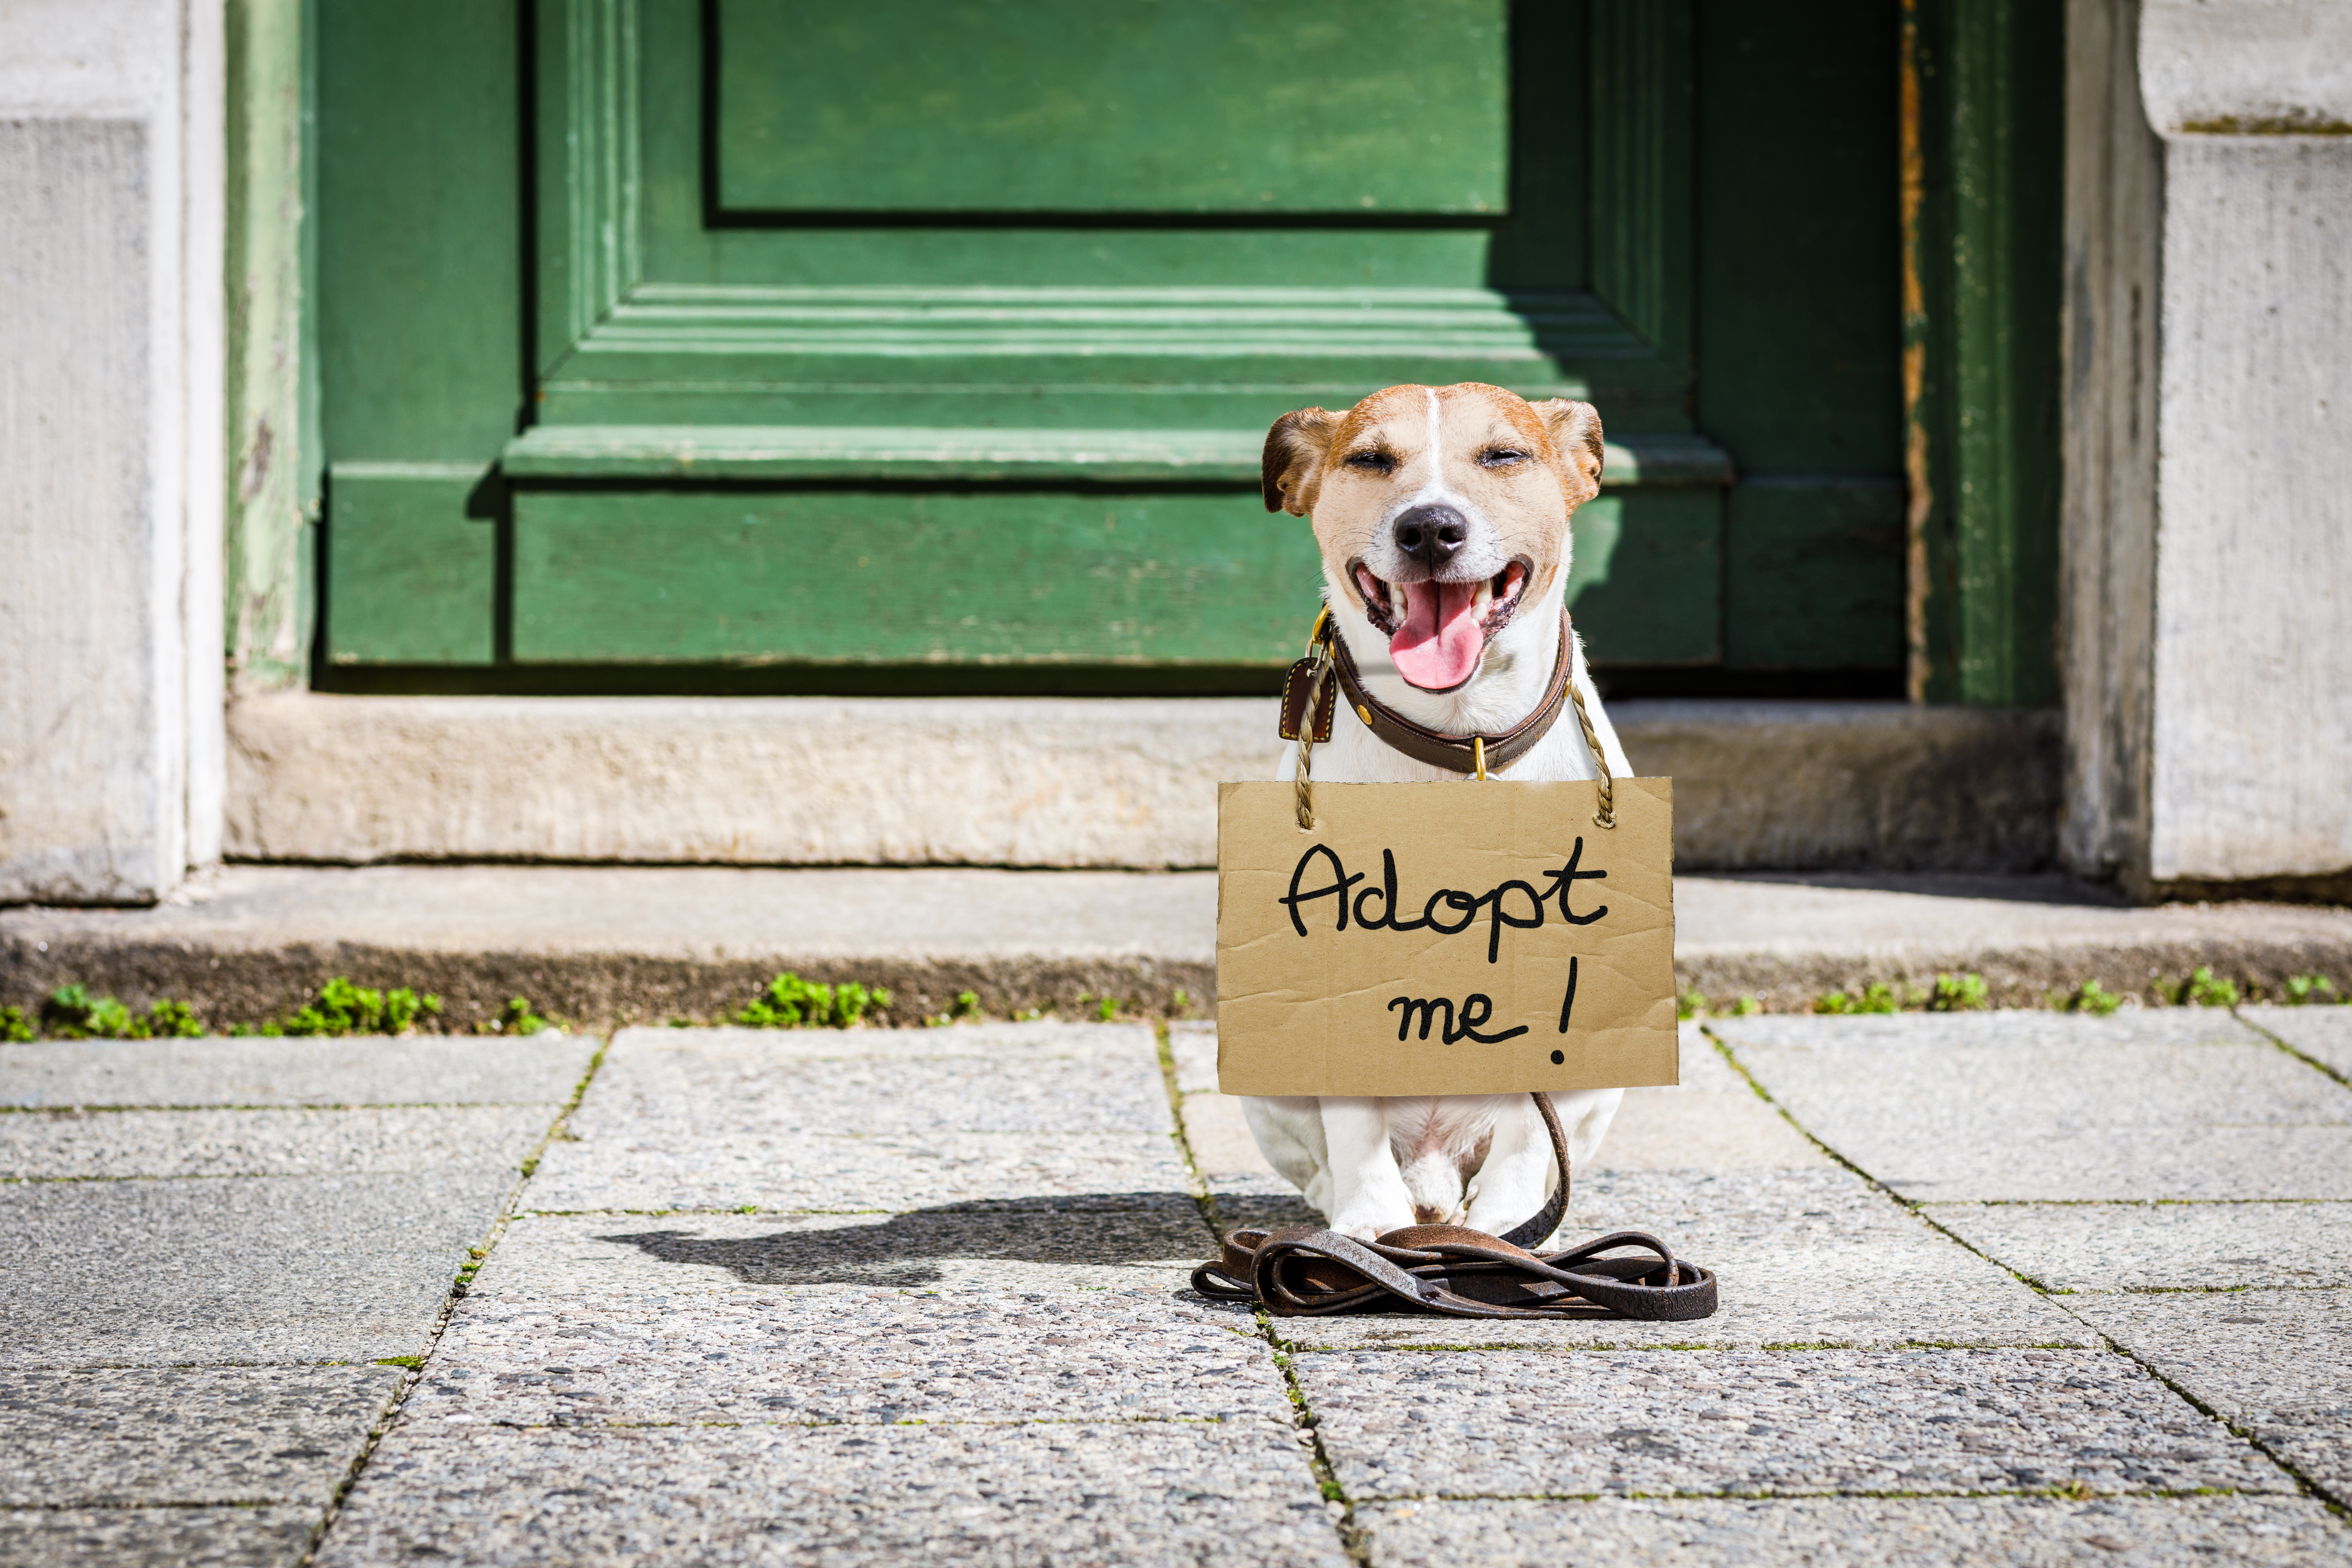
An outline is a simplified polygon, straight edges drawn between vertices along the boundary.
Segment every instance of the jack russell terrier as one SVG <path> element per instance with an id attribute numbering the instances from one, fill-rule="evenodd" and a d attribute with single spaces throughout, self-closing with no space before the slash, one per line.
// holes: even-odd
<path id="1" fill-rule="evenodd" d="M 1559 398 L 1532 404 L 1493 385 L 1391 386 L 1339 414 L 1311 407 L 1283 416 L 1268 432 L 1262 471 L 1265 507 L 1312 518 L 1339 657 L 1354 688 L 1338 701 L 1329 739 L 1312 751 L 1311 777 L 1338 784 L 1461 780 L 1470 770 L 1415 759 L 1480 736 L 1490 777 L 1523 782 L 1595 779 L 1593 753 L 1577 723 L 1546 725 L 1561 709 L 1555 671 L 1563 659 L 1613 776 L 1632 775 L 1563 611 L 1573 510 L 1597 494 L 1602 462 L 1601 422 L 1591 405 Z M 1341 1234 L 1362 1241 L 1414 1224 L 1458 1224 L 1498 1235 L 1540 1210 L 1557 1179 L 1549 1140 L 1528 1094 L 1403 1098 L 1244 1098 L 1244 1111 L 1262 1152 Z M 1576 1165 L 1592 1156 L 1622 1100 L 1621 1089 L 1552 1094 Z M 1276 778 L 1295 778 L 1297 752 L 1286 747 Z"/>

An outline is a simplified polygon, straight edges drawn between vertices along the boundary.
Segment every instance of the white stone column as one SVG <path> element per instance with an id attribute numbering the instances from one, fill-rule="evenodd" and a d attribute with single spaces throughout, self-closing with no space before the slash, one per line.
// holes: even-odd
<path id="1" fill-rule="evenodd" d="M 143 902 L 170 892 L 189 867 L 219 855 L 222 782 L 222 34 L 220 0 L 0 0 L 0 901 Z"/>
<path id="2" fill-rule="evenodd" d="M 2071 864 L 2156 893 L 2274 889 L 2336 893 L 2352 885 L 2352 4 L 2326 0 L 2074 0 L 2070 7 L 2065 599 L 2070 783 L 2062 846 Z"/>

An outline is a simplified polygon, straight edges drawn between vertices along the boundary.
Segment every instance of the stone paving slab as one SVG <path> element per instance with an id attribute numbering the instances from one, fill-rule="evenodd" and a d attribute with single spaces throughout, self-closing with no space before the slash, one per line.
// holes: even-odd
<path id="1" fill-rule="evenodd" d="M 0 1106 L 41 1107 L 315 1106 L 566 1102 L 598 1047 L 594 1038 L 544 1035 L 498 1039 L 430 1036 L 331 1038 L 206 1038 L 191 1040 L 47 1042 L 0 1047 Z"/>
<path id="2" fill-rule="evenodd" d="M 529 1207 L 543 1212 L 730 1210 L 744 1206 L 781 1212 L 889 1212 L 915 1205 L 1030 1201 L 1064 1205 L 1083 1200 L 1111 1208 L 1182 1194 L 1190 1180 L 1171 1138 L 1160 1134 L 1078 1134 L 1047 1136 L 1025 1132 L 880 1137 L 801 1136 L 767 1142 L 688 1142 L 664 1146 L 640 1145 L 617 1138 L 551 1144 L 525 1195 Z"/>
<path id="3" fill-rule="evenodd" d="M 1288 1395 L 1249 1316 L 1196 1306 L 1186 1292 L 1190 1268 L 1209 1247 L 1206 1229 L 1189 1199 L 1112 1213 L 951 1212 L 886 1216 L 690 1216 L 637 1228 L 614 1216 L 526 1217 L 511 1226 L 457 1310 L 405 1415 L 415 1422 L 583 1423 L 1209 1418 L 1238 1414 L 1286 1417 Z"/>
<path id="4" fill-rule="evenodd" d="M 614 1039 L 599 1074 L 572 1121 L 583 1140 L 622 1129 L 645 1138 L 674 1133 L 724 1139 L 851 1131 L 873 1133 L 963 1131 L 1167 1132 L 1173 1130 L 1153 1033 L 1143 1026 L 1066 1026 L 1042 1022 L 1021 1026 L 893 1031 L 623 1030 Z"/>
<path id="5" fill-rule="evenodd" d="M 2071 1309 L 2215 1412 L 2254 1431 L 2342 1502 L 2352 1503 L 2352 1302 L 2342 1290 L 2241 1290 L 2237 1291 L 2084 1296 L 2068 1300 Z"/>
<path id="6" fill-rule="evenodd" d="M 2246 1005 L 2237 1010 L 2242 1020 L 2267 1034 L 2274 1036 L 2303 1054 L 2326 1064 L 2340 1076 L 2352 1077 L 2352 1006 L 2337 1005 Z"/>
<path id="7" fill-rule="evenodd" d="M 1624 1228 L 1657 1233 L 1682 1256 L 1717 1270 L 1721 1305 L 1711 1318 L 1688 1322 L 1642 1323 L 1614 1319 L 1475 1321 L 1398 1313 L 1276 1320 L 1273 1330 L 1286 1343 L 1298 1346 L 1480 1345 L 1620 1347 L 1692 1345 L 1750 1350 L 1775 1344 L 1833 1344 L 1890 1350 L 1915 1343 L 2096 1347 L 2098 1340 L 2065 1311 L 1839 1168 L 1811 1171 L 1601 1173 L 1577 1184 L 1568 1235 L 1580 1238 Z"/>
<path id="8" fill-rule="evenodd" d="M 1381 1568 L 1552 1568 L 1563 1563 L 1640 1563 L 1645 1568 L 2076 1568 L 2091 1562 L 2123 1568 L 2202 1568 L 2223 1563 L 2307 1568 L 2352 1561 L 2352 1531 L 2316 1500 L 2300 1498 L 2232 1496 L 2186 1498 L 2102 1498 L 2087 1500 L 2013 1498 L 1825 1498 L 1749 1500 L 1462 1500 L 1375 1505 L 1357 1510 L 1357 1523 L 1370 1530 L 1370 1561 Z"/>
<path id="9" fill-rule="evenodd" d="M 1169 1042 L 1180 1094 L 1218 1091 L 1216 1026 L 1213 1021 L 1194 1020 L 1171 1022 L 1169 1026 Z"/>
<path id="10" fill-rule="evenodd" d="M 340 1172 L 429 1172 L 461 1166 L 516 1170 L 546 1134 L 561 1107 L 541 1106 L 381 1107 L 351 1110 L 33 1110 L 0 1114 L 0 1178 L 208 1177 L 333 1173 Z"/>
<path id="11" fill-rule="evenodd" d="M 1454 1495 L 1544 1496 L 1677 1492 L 1779 1494 L 1830 1491 L 1979 1492 L 2084 1487 L 2100 1492 L 2197 1489 L 2293 1491 L 2285 1472 L 2121 1356 L 2099 1352 L 1981 1351 L 1712 1352 L 1353 1352 L 1299 1354 L 1293 1367 L 1341 1484 L 1356 1499 Z"/>
<path id="12" fill-rule="evenodd" d="M 26 1568 L 295 1568 L 308 1547 L 319 1510 L 305 1507 L 180 1507 L 131 1510 L 0 1510 L 0 1563 Z"/>
<path id="13" fill-rule="evenodd" d="M 1708 1023 L 1765 1088 L 1808 1131 L 1904 1196 L 1922 1201 L 2352 1198 L 2352 1090 L 2287 1055 L 2220 1009 L 2123 1012 L 2107 1018 L 2012 1013 L 1877 1017 L 1729 1018 Z"/>
<path id="14" fill-rule="evenodd" d="M 1197 1205 L 1191 1199 L 1164 1197 L 1118 1209 L 1035 1204 L 948 1207 L 893 1214 L 841 1215 L 528 1215 L 513 1222 L 472 1283 L 468 1302 L 545 1296 L 580 1298 L 599 1294 L 643 1299 L 848 1289 L 936 1289 L 949 1292 L 1056 1290 L 1156 1291 L 1166 1288 L 1169 1276 L 1207 1257 L 1213 1244 Z"/>
<path id="15" fill-rule="evenodd" d="M 2335 1290 L 2242 1290 L 2079 1296 L 2065 1305 L 2228 1418 L 2251 1417 L 2282 1410 L 2340 1407 L 2352 1418 L 2352 1298 Z"/>
<path id="16" fill-rule="evenodd" d="M 2352 1283 L 2352 1205 L 2334 1203 L 2242 1203 L 2228 1204 L 1930 1205 L 1922 1212 L 1994 1258 L 2055 1291 L 2221 1289 L 2246 1287 L 2338 1287 Z"/>
<path id="17" fill-rule="evenodd" d="M 1204 1420 L 1243 1417 L 1287 1418 L 1287 1391 L 1246 1318 L 1228 1328 L 1168 1308 L 1183 1277 L 1171 1274 L 1167 1289 L 1142 1296 L 1061 1292 L 969 1296 L 882 1291 L 632 1301 L 607 1295 L 581 1302 L 466 1303 L 434 1354 L 429 1375 L 404 1408 L 404 1424 L 576 1425 Z"/>
<path id="18" fill-rule="evenodd" d="M 569 1129 L 578 1139 L 551 1146 L 526 1201 L 541 1211 L 667 1209 L 889 1210 L 972 1200 L 1182 1194 L 1187 1188 L 1151 1030 L 1139 1026 L 1040 1024 L 896 1032 L 622 1031 Z M 809 1051 L 857 1048 L 878 1045 L 876 1052 L 816 1058 Z"/>
<path id="19" fill-rule="evenodd" d="M 1148 1024 L 1070 1022 L 1043 1017 L 1027 1020 L 969 1020 L 937 1027 L 824 1029 L 756 1029 L 729 1026 L 692 1029 L 626 1029 L 617 1035 L 656 1046 L 664 1042 L 699 1041 L 705 1060 L 722 1060 L 738 1050 L 754 1063 L 766 1058 L 929 1060 L 970 1057 L 1009 1062 L 1143 1060 L 1150 1063 L 1157 1082 L 1158 1045 L 1154 1028 Z M 1213 1025 L 1179 1025 L 1172 1026 L 1213 1028 Z"/>
<path id="20" fill-rule="evenodd" d="M 1286 1424 L 1041 1423 L 1014 1427 L 938 1426 L 394 1433 L 377 1451 L 320 1552 L 322 1568 L 404 1561 L 531 1568 L 551 1562 L 609 1568 L 688 1564 L 1096 1564 L 1250 1561 L 1345 1568 L 1349 1565 L 1299 1441 Z"/>
<path id="21" fill-rule="evenodd" d="M 419 1352 L 468 1247 L 481 1240 L 512 1185 L 509 1173 L 477 1167 L 436 1173 L 210 1180 L 38 1183 L 0 1185 L 0 1367 L 332 1360 L 367 1361 Z"/>
<path id="22" fill-rule="evenodd" d="M 371 1366 L 201 1367 L 0 1372 L 0 1422 L 8 1436 L 0 1447 L 0 1505 L 79 1508 L 157 1504 L 301 1503 L 325 1507 L 404 1376 L 399 1368 Z"/>
<path id="23" fill-rule="evenodd" d="M 1684 1087 L 1629 1089 L 1592 1163 L 1597 1171 L 1710 1171 L 1824 1168 L 1832 1163 L 1823 1153 L 1743 1082 L 1735 1089 Z"/>

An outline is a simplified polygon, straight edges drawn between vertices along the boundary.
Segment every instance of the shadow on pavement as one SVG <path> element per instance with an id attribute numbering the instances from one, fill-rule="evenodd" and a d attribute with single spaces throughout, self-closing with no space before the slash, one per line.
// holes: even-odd
<path id="1" fill-rule="evenodd" d="M 1146 1264 L 1191 1264 L 1208 1255 L 1213 1244 L 1193 1200 L 1162 1192 L 1088 1195 L 1018 1207 L 992 1204 L 955 1204 L 845 1225 L 836 1219 L 804 1220 L 757 1236 L 706 1236 L 677 1228 L 608 1235 L 597 1239 L 633 1247 L 657 1261 L 725 1268 L 745 1283 L 783 1285 L 835 1284 L 899 1288 L 934 1283 L 944 1278 L 943 1262 L 979 1261 L 1102 1267 Z"/>

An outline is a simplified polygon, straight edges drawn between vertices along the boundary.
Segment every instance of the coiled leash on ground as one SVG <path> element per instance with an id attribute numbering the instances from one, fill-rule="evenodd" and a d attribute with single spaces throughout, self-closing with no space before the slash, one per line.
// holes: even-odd
<path id="1" fill-rule="evenodd" d="M 1278 1317 L 1409 1308 L 1473 1318 L 1547 1319 L 1611 1316 L 1647 1321 L 1687 1321 L 1711 1316 L 1718 1302 L 1715 1272 L 1675 1258 L 1664 1242 L 1643 1232 L 1616 1232 L 1563 1251 L 1539 1256 L 1526 1248 L 1549 1236 L 1566 1215 L 1570 1194 L 1570 1159 L 1566 1137 L 1547 1094 L 1533 1095 L 1549 1133 L 1558 1165 L 1559 1185 L 1540 1212 L 1500 1237 L 1459 1226 L 1413 1226 L 1388 1232 L 1370 1244 L 1311 1226 L 1235 1230 L 1225 1238 L 1223 1255 L 1195 1268 L 1192 1288 L 1213 1300 L 1256 1302 Z M 1619 1248 L 1633 1248 L 1651 1256 L 1601 1257 Z"/>

